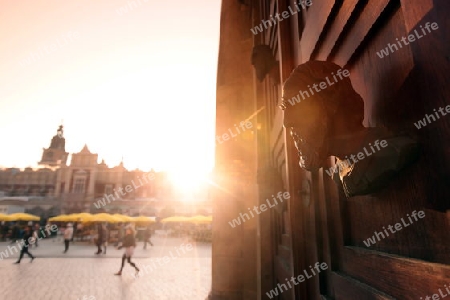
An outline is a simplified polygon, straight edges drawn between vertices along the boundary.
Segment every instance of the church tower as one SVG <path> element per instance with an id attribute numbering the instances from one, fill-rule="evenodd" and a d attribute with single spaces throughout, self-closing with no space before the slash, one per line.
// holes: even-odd
<path id="1" fill-rule="evenodd" d="M 43 165 L 51 166 L 52 167 L 61 165 L 65 165 L 69 154 L 65 150 L 65 139 L 63 136 L 63 125 L 60 125 L 57 131 L 57 133 L 52 139 L 49 148 L 44 148 L 42 158 L 38 164 Z"/>

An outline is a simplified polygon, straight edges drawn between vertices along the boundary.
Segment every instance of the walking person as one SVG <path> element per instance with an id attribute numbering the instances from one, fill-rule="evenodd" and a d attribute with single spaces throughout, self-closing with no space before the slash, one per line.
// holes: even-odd
<path id="1" fill-rule="evenodd" d="M 64 232 L 64 236 L 65 250 L 62 252 L 65 253 L 67 252 L 69 248 L 69 244 L 72 239 L 73 235 L 73 225 L 72 223 L 68 223 L 66 228 Z"/>
<path id="2" fill-rule="evenodd" d="M 8 224 L 5 223 L 3 227 L 2 228 L 2 240 L 5 241 L 7 240 L 7 237 L 9 232 L 9 228 Z"/>
<path id="3" fill-rule="evenodd" d="M 102 232 L 103 232 L 102 236 L 101 245 L 102 245 L 104 250 L 103 249 L 103 254 L 106 254 L 107 244 L 108 246 L 109 235 L 109 231 L 106 226 L 106 224 L 103 224 L 102 227 Z"/>
<path id="4" fill-rule="evenodd" d="M 16 241 L 20 239 L 20 229 L 17 223 L 15 223 L 12 228 L 11 231 L 11 244 L 15 243 Z"/>
<path id="5" fill-rule="evenodd" d="M 38 247 L 38 242 L 39 232 L 40 226 L 39 224 L 35 224 L 33 233 L 33 237 L 35 240 L 35 247 Z"/>
<path id="6" fill-rule="evenodd" d="M 117 238 L 113 239 L 115 240 L 114 247 L 117 248 L 119 244 L 123 237 L 123 227 L 122 223 L 118 223 L 116 227 L 117 233 L 115 236 Z"/>
<path id="7" fill-rule="evenodd" d="M 77 233 L 77 225 L 76 221 L 73 225 L 73 233 L 72 235 L 71 242 L 73 242 L 75 237 L 76 237 Z"/>
<path id="8" fill-rule="evenodd" d="M 98 248 L 97 252 L 94 254 L 98 254 L 97 255 L 102 253 L 102 251 L 101 247 L 103 242 L 102 242 L 104 238 L 104 234 L 102 225 L 99 223 L 97 226 L 98 235 L 96 244 Z"/>
<path id="9" fill-rule="evenodd" d="M 28 250 L 30 250 L 28 248 L 30 244 L 33 244 L 33 236 L 31 227 L 26 227 L 23 239 L 23 245 L 21 249 L 20 255 L 18 261 L 15 262 L 15 264 L 19 264 L 24 255 L 25 254 L 27 254 L 31 259 L 30 263 L 31 262 L 35 259 L 35 255 L 34 257 Z"/>
<path id="10" fill-rule="evenodd" d="M 125 235 L 125 224 L 119 223 L 118 236 L 118 240 L 116 246 L 118 246 L 119 242 L 121 242 L 123 239 Z"/>
<path id="11" fill-rule="evenodd" d="M 136 246 L 136 243 L 133 230 L 130 226 L 126 229 L 126 233 L 121 246 L 118 247 L 118 249 L 125 248 L 125 251 L 122 257 L 122 260 L 121 267 L 119 271 L 120 272 L 113 274 L 118 276 L 122 275 L 122 272 L 125 262 L 126 259 L 130 265 L 135 268 L 136 271 L 135 276 L 137 276 L 140 270 L 139 269 L 132 261 L 131 263 L 131 258 L 134 253 L 134 250 Z"/>
<path id="12" fill-rule="evenodd" d="M 148 226 L 145 231 L 144 234 L 144 245 L 143 249 L 145 250 L 148 242 L 152 247 L 153 245 L 153 244 L 150 239 L 151 237 L 151 228 L 152 227 Z"/>

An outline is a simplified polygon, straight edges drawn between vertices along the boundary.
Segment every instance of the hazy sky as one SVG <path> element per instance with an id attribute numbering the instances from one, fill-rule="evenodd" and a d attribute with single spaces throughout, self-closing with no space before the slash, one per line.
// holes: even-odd
<path id="1" fill-rule="evenodd" d="M 215 92 L 220 12 L 220 0 L 133 1 L 119 0 L 36 1 L 32 0 L 10 1 L 0 0 L 0 167 L 17 167 L 36 166 L 41 157 L 43 148 L 48 146 L 62 119 L 65 128 L 66 152 L 79 152 L 85 144 L 110 166 L 118 164 L 123 156 L 125 165 L 128 169 L 140 168 L 146 170 L 150 168 L 185 171 L 189 168 L 200 170 L 212 168 L 214 152 Z"/>

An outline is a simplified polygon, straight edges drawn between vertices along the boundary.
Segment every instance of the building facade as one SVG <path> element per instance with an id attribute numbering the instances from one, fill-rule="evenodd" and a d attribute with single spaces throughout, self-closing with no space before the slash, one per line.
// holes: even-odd
<path id="1" fill-rule="evenodd" d="M 159 175 L 152 171 L 148 173 L 139 170 L 129 171 L 124 167 L 122 162 L 117 166 L 110 168 L 102 161 L 98 164 L 98 154 L 91 153 L 86 144 L 80 152 L 72 154 L 70 165 L 62 165 L 57 171 L 55 186 L 55 197 L 61 198 L 63 203 L 63 212 L 68 213 L 80 211 L 92 211 L 99 210 L 104 211 L 115 210 L 119 211 L 123 210 L 124 204 L 131 200 L 146 199 L 156 198 L 156 196 L 162 196 L 161 193 L 157 194 L 156 189 L 158 185 L 158 191 L 164 191 L 163 180 Z M 130 204 L 125 204 L 126 207 L 135 206 Z M 95 202 L 98 206 L 93 206 Z"/>
<path id="2" fill-rule="evenodd" d="M 450 24 L 446 15 L 450 10 L 450 2 L 445 0 L 344 0 L 340 1 L 318 0 L 308 1 L 276 0 L 223 0 L 222 4 L 220 42 L 217 81 L 216 135 L 220 136 L 239 122 L 249 120 L 255 125 L 252 134 L 238 136 L 216 146 L 216 189 L 214 198 L 212 299 L 417 299 L 444 292 L 450 281 L 450 241 L 446 238 L 450 223 L 447 212 L 450 208 L 449 193 L 450 141 L 449 137 L 450 118 L 444 116 L 450 94 L 447 74 L 450 68 L 448 52 Z M 421 148 L 418 159 L 399 172 L 383 172 L 391 162 L 383 160 L 376 166 L 370 166 L 365 174 L 380 173 L 369 179 L 389 178 L 385 184 L 366 194 L 347 195 L 352 189 L 329 176 L 327 172 L 336 167 L 340 154 L 328 155 L 319 168 L 308 171 L 308 161 L 303 161 L 323 139 L 331 144 L 339 141 L 325 138 L 357 119 L 367 130 L 387 128 L 397 136 L 408 134 Z M 295 90 L 300 96 L 306 91 L 315 96 L 301 104 L 287 91 L 300 67 L 311 61 L 323 61 L 333 63 L 349 73 L 353 94 L 333 93 L 314 87 L 309 75 L 305 77 L 306 87 Z M 258 213 L 251 210 L 272 200 L 280 192 L 289 192 L 290 199 Z M 331 103 L 323 106 L 315 105 L 325 98 L 345 101 L 343 94 L 349 97 L 345 107 Z M 240 225 L 230 226 L 229 222 L 240 217 Z M 316 264 L 326 267 L 312 275 Z M 311 67 L 311 72 L 323 73 L 325 69 Z M 340 112 L 331 118 L 330 109 Z M 394 225 L 402 230 L 391 232 Z"/>
<path id="3" fill-rule="evenodd" d="M 141 170 L 129 170 L 125 168 L 123 162 L 113 167 L 108 167 L 103 159 L 99 164 L 99 155 L 91 152 L 86 145 L 78 152 L 71 155 L 70 163 L 66 163 L 69 156 L 65 149 L 65 141 L 63 134 L 62 126 L 60 126 L 49 147 L 43 149 L 42 159 L 39 163 L 42 167 L 36 169 L 28 168 L 22 169 L 14 168 L 0 169 L 0 209 L 6 213 L 20 211 L 24 211 L 45 217 L 53 216 L 61 213 L 65 214 L 83 212 L 97 213 L 101 212 L 124 213 L 130 215 L 140 215 L 157 216 L 168 213 L 186 215 L 193 215 L 202 208 L 210 212 L 210 207 L 207 190 L 203 193 L 198 194 L 196 203 L 184 202 L 171 183 L 166 173 L 153 171 L 145 172 Z"/>

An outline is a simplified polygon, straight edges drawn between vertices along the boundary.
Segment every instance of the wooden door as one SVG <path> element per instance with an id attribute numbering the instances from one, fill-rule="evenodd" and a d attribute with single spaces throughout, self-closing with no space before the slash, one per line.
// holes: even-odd
<path id="1" fill-rule="evenodd" d="M 445 213 L 450 207 L 450 193 L 447 187 L 450 182 L 450 117 L 432 118 L 427 116 L 450 104 L 449 79 L 449 24 L 450 1 L 442 0 L 404 0 L 351 0 L 335 1 L 316 0 L 304 15 L 297 56 L 299 63 L 310 60 L 330 60 L 350 70 L 353 87 L 364 98 L 365 110 L 364 126 L 386 126 L 395 131 L 405 131 L 413 134 L 421 144 L 422 152 L 419 161 L 405 170 L 386 187 L 374 194 L 347 198 L 323 170 L 314 173 L 304 172 L 298 168 L 297 157 L 289 137 L 285 137 L 289 189 L 292 196 L 289 209 L 291 224 L 294 274 L 301 274 L 315 264 L 325 262 L 330 268 L 294 287 L 296 299 L 417 299 L 450 294 L 450 257 L 449 220 Z M 410 34 L 415 34 L 416 29 L 423 36 L 407 46 L 385 48 Z M 425 35 L 421 32 L 427 23 L 438 23 L 439 28 Z M 385 230 L 399 222 L 403 228 L 393 233 Z M 380 58 L 381 49 L 388 49 L 389 55 Z M 424 217 L 415 220 L 413 213 L 423 212 Z M 428 124 L 417 129 L 418 119 Z M 333 166 L 335 160 L 330 157 L 327 168 Z M 280 46 L 293 45 L 289 39 Z M 376 242 L 369 245 L 368 238 Z"/>

